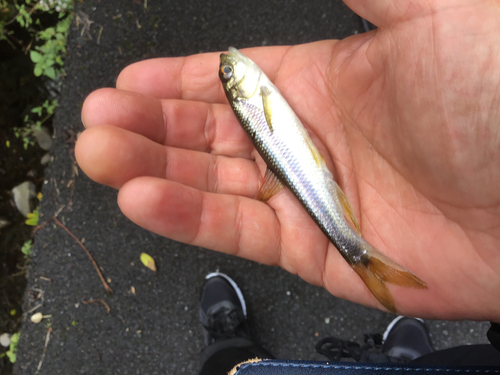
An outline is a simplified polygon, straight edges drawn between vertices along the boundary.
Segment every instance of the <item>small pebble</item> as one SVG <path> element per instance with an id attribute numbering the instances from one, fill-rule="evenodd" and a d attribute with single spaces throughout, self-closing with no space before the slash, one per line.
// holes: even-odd
<path id="1" fill-rule="evenodd" d="M 48 151 L 51 148 L 52 144 L 52 138 L 47 129 L 48 128 L 42 127 L 39 129 L 35 128 L 33 129 L 33 133 L 39 146 L 42 150 Z"/>
<path id="2" fill-rule="evenodd" d="M 40 162 L 42 165 L 46 165 L 47 164 L 51 161 L 51 157 L 50 153 L 46 153 L 41 159 Z M 44 182 L 45 184 L 45 181 Z"/>
<path id="3" fill-rule="evenodd" d="M 9 225 L 10 225 L 10 222 L 8 220 L 1 218 L 0 219 L 0 229 Z"/>
<path id="4" fill-rule="evenodd" d="M 31 316 L 31 321 L 36 324 L 41 322 L 41 321 L 43 318 L 43 314 L 40 312 L 36 313 Z"/>
<path id="5" fill-rule="evenodd" d="M 30 181 L 26 181 L 16 186 L 12 190 L 12 192 L 16 206 L 21 213 L 26 217 L 31 211 L 31 207 L 30 200 L 36 196 L 35 185 Z"/>
<path id="6" fill-rule="evenodd" d="M 12 335 L 8 333 L 2 333 L 4 334 L 0 335 L 0 345 L 4 347 L 9 347 L 11 342 L 11 337 Z"/>

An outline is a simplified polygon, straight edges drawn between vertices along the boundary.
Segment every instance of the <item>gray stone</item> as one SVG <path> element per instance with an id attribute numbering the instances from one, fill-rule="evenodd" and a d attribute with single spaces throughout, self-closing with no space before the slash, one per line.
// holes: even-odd
<path id="1" fill-rule="evenodd" d="M 21 213 L 25 216 L 29 213 L 31 213 L 31 208 L 30 199 L 36 196 L 35 185 L 30 181 L 25 181 L 12 189 L 12 194 L 14 195 L 14 199 L 16 206 Z"/>
<path id="2" fill-rule="evenodd" d="M 42 126 L 40 129 L 33 129 L 33 133 L 40 148 L 41 148 L 46 151 L 50 149 L 52 145 L 52 138 L 47 128 L 46 128 Z"/>
<path id="3" fill-rule="evenodd" d="M 10 223 L 8 220 L 7 220 L 3 218 L 0 218 L 0 229 L 1 229 L 11 224 Z"/>
<path id="4" fill-rule="evenodd" d="M 51 160 L 51 156 L 50 153 L 45 153 L 47 154 L 44 154 L 40 161 L 41 164 L 44 165 L 48 164 Z"/>

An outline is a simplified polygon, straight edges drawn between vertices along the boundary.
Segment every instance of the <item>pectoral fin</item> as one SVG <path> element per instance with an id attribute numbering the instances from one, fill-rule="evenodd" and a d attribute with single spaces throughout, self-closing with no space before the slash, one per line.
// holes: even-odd
<path id="1" fill-rule="evenodd" d="M 268 167 L 265 174 L 264 181 L 255 199 L 259 200 L 263 202 L 266 202 L 283 188 L 282 184 L 271 170 Z"/>
<path id="2" fill-rule="evenodd" d="M 311 139 L 308 137 L 306 138 L 305 138 L 307 145 L 318 167 L 321 167 L 323 163 L 324 165 L 325 163 L 325 161 L 321 154 L 319 152 L 315 145 L 313 144 Z"/>
<path id="3" fill-rule="evenodd" d="M 270 98 L 271 92 L 268 87 L 262 85 L 261 89 L 261 93 L 265 118 L 271 133 L 273 133 L 272 110 L 271 102 Z"/>
<path id="4" fill-rule="evenodd" d="M 336 190 L 343 209 L 346 217 L 349 221 L 354 227 L 359 235 L 361 236 L 361 232 L 359 223 L 349 202 L 346 196 L 339 186 L 337 184 L 336 186 Z"/>

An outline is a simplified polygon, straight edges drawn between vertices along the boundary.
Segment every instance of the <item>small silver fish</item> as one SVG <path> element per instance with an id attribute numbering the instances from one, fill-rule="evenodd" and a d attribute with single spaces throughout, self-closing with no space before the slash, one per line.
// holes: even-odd
<path id="1" fill-rule="evenodd" d="M 345 195 L 334 180 L 321 155 L 299 119 L 275 86 L 255 63 L 236 49 L 229 47 L 229 54 L 220 54 L 219 76 L 228 100 L 237 118 L 267 165 L 265 180 L 256 198 L 265 202 L 285 186 L 289 188 L 301 203 L 311 217 L 348 263 L 358 274 L 378 301 L 390 311 L 396 313 L 394 299 L 385 284 L 389 283 L 414 288 L 427 288 L 426 283 L 378 251 L 361 237 L 359 224 Z"/>

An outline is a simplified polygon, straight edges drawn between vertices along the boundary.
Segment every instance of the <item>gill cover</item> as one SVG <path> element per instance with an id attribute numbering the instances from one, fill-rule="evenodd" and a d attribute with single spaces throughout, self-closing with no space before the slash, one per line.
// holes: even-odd
<path id="1" fill-rule="evenodd" d="M 220 56 L 220 61 L 219 76 L 223 84 L 228 99 L 236 100 L 237 99 L 248 99 L 254 96 L 258 90 L 261 73 L 260 69 L 249 59 L 233 47 L 229 47 L 229 54 L 222 53 Z"/>

